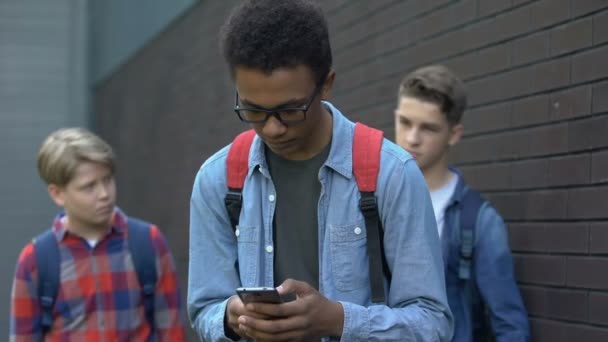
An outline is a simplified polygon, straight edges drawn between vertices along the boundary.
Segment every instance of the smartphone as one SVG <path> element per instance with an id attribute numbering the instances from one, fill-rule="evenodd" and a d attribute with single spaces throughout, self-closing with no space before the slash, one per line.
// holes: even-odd
<path id="1" fill-rule="evenodd" d="M 257 302 L 260 303 L 271 303 L 275 304 L 284 303 L 276 288 L 268 287 L 240 287 L 235 290 L 237 294 L 244 304 Z"/>

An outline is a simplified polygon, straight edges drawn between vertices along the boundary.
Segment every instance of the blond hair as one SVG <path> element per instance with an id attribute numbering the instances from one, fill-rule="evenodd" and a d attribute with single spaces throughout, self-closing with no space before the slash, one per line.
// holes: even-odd
<path id="1" fill-rule="evenodd" d="M 449 69 L 442 65 L 431 65 L 417 69 L 404 77 L 400 85 L 399 90 L 399 99 L 403 97 L 412 97 L 418 100 L 431 103 L 437 105 L 445 116 L 450 124 L 459 124 L 467 105 L 467 96 L 463 82 Z"/>
<path id="2" fill-rule="evenodd" d="M 78 166 L 83 162 L 94 162 L 103 164 L 109 167 L 112 173 L 114 172 L 115 158 L 111 147 L 101 138 L 86 129 L 85 128 L 66 128 L 60 129 L 50 134 L 43 142 L 38 153 L 37 164 L 40 177 L 48 184 L 54 184 L 60 186 L 66 186 L 72 179 Z"/>

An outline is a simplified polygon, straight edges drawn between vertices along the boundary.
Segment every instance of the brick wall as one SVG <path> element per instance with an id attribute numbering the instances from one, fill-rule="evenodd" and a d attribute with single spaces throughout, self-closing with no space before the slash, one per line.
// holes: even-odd
<path id="1" fill-rule="evenodd" d="M 466 136 L 454 150 L 453 161 L 463 170 L 466 178 L 492 201 L 508 223 L 518 279 L 531 318 L 534 341 L 608 341 L 608 187 L 608 2 L 604 0 L 463 0 L 457 1 L 435 0 L 327 0 L 322 2 L 330 23 L 337 78 L 332 101 L 351 117 L 383 129 L 392 138 L 396 88 L 406 71 L 430 63 L 445 63 L 462 76 L 470 92 L 470 108 L 465 117 Z M 99 130 L 116 147 L 119 158 L 120 201 L 126 210 L 159 223 L 171 242 L 185 286 L 187 266 L 188 201 L 193 177 L 203 160 L 243 129 L 232 112 L 233 87 L 217 49 L 217 30 L 233 1 L 203 1 L 139 52 L 133 59 L 95 90 Z"/>

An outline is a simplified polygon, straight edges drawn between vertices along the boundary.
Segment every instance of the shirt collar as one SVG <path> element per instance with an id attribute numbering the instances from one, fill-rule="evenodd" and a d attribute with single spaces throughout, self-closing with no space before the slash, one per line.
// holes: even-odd
<path id="1" fill-rule="evenodd" d="M 114 210 L 111 221 L 111 227 L 109 233 L 124 234 L 126 230 L 127 224 L 127 218 L 123 211 L 119 207 L 114 207 Z M 52 228 L 56 237 L 58 241 L 62 241 L 66 236 L 68 232 L 64 219 L 66 215 L 62 210 L 54 219 Z"/>
<path id="2" fill-rule="evenodd" d="M 449 167 L 448 167 L 450 171 L 454 173 L 457 178 L 458 176 L 458 181 L 451 199 L 450 202 L 449 206 L 453 204 L 457 204 L 461 202 L 464 195 L 468 189 L 468 187 L 464 180 L 464 179 L 460 171 L 455 167 L 450 165 Z"/>

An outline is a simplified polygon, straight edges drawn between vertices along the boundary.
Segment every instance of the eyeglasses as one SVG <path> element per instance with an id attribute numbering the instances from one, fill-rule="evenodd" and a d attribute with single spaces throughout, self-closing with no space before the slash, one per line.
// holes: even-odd
<path id="1" fill-rule="evenodd" d="M 241 121 L 249 123 L 264 123 L 272 116 L 285 125 L 300 123 L 306 119 L 306 114 L 316 96 L 317 96 L 322 86 L 317 85 L 306 106 L 301 108 L 286 108 L 274 109 L 248 108 L 241 108 L 239 104 L 239 95 L 237 90 L 236 95 L 236 101 L 234 110 Z"/>

